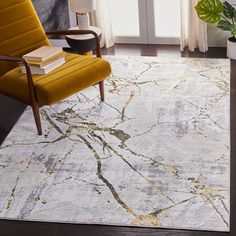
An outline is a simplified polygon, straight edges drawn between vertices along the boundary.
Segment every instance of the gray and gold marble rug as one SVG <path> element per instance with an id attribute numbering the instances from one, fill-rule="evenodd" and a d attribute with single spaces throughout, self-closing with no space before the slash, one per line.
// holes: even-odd
<path id="1" fill-rule="evenodd" d="M 212 59 L 189 59 L 175 58 L 115 57 L 110 56 L 106 58 L 112 63 L 113 75 L 106 83 L 106 102 L 100 102 L 98 88 L 92 87 L 54 106 L 41 108 L 41 113 L 43 122 L 44 136 L 37 136 L 31 109 L 27 109 L 0 148 L 0 218 L 27 220 L 97 224 L 157 227 L 221 231 L 229 231 L 230 207 L 229 191 L 230 187 L 230 105 L 230 60 Z"/>

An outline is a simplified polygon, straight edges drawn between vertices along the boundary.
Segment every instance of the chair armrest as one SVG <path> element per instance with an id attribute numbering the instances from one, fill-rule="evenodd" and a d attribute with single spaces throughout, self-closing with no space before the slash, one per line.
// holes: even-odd
<path id="1" fill-rule="evenodd" d="M 21 57 L 17 57 L 11 56 L 0 55 L 0 61 L 4 61 L 19 62 L 23 63 L 26 69 L 27 81 L 28 81 L 29 91 L 32 101 L 36 101 L 36 95 L 33 82 L 31 70 L 29 65 L 25 59 Z"/>
<path id="2" fill-rule="evenodd" d="M 30 80 L 30 77 L 32 81 L 32 76 L 30 67 L 26 60 L 25 59 L 21 57 L 17 57 L 11 56 L 0 55 L 0 61 L 8 61 L 15 62 L 19 62 L 23 63 L 26 68 L 27 76 Z"/>
<path id="3" fill-rule="evenodd" d="M 99 37 L 96 32 L 95 32 L 91 30 L 58 30 L 56 31 L 50 31 L 45 33 L 48 35 L 75 35 L 90 34 L 94 35 L 96 42 L 96 56 L 101 58 L 102 57 L 101 54 L 100 40 Z"/>
<path id="4" fill-rule="evenodd" d="M 24 61 L 27 63 L 24 59 L 20 57 L 16 57 L 10 56 L 0 55 L 0 60 L 3 61 L 9 61 L 20 62 L 24 63 Z"/>

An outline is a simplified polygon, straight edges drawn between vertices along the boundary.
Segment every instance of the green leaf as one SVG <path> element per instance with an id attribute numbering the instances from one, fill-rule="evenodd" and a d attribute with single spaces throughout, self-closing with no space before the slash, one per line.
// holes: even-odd
<path id="1" fill-rule="evenodd" d="M 231 30 L 232 37 L 233 36 L 236 40 L 236 25 L 234 25 Z"/>
<path id="2" fill-rule="evenodd" d="M 225 31 L 231 31 L 233 27 L 233 25 L 229 22 L 225 20 L 222 20 L 218 22 L 217 27 Z"/>
<path id="3" fill-rule="evenodd" d="M 220 0 L 201 0 L 195 7 L 197 13 L 199 18 L 203 21 L 209 23 L 216 23 L 220 21 L 221 19 L 221 12 L 222 14 L 224 9 L 223 5 Z"/>
<path id="4" fill-rule="evenodd" d="M 236 10 L 235 9 L 232 5 L 227 2 L 224 2 L 223 5 L 224 8 L 223 12 L 226 17 L 232 19 L 234 18 L 236 14 Z"/>

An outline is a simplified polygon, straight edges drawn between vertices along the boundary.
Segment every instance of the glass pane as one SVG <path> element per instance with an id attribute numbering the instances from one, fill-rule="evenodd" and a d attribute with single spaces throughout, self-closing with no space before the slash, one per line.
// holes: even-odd
<path id="1" fill-rule="evenodd" d="M 181 23 L 180 10 L 180 0 L 154 0 L 155 24 L 155 33 L 156 37 L 159 37 L 176 38 L 180 37 L 180 27 Z"/>
<path id="2" fill-rule="evenodd" d="M 140 35 L 139 24 L 139 15 L 138 0 L 110 0 L 111 2 L 111 10 L 112 20 L 113 32 L 115 36 L 138 36 Z"/>

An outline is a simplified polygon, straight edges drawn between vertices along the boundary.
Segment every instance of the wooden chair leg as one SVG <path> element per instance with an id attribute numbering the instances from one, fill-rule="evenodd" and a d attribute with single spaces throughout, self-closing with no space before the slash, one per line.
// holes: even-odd
<path id="1" fill-rule="evenodd" d="M 104 81 L 100 81 L 102 82 L 99 82 L 99 87 L 100 91 L 101 101 L 104 101 L 105 100 L 104 89 Z"/>
<path id="2" fill-rule="evenodd" d="M 33 103 L 32 107 L 35 121 L 38 133 L 38 135 L 42 135 L 42 131 L 41 122 L 40 118 L 39 107 L 37 103 Z"/>

